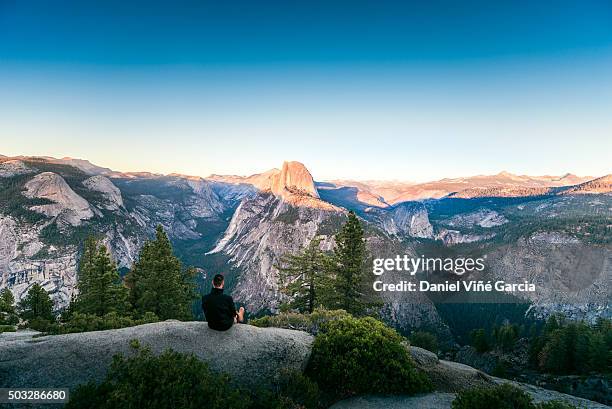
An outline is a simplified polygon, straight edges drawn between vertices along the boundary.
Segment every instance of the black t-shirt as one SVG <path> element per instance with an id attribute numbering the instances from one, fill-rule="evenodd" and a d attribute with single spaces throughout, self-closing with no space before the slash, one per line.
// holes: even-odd
<path id="1" fill-rule="evenodd" d="M 202 307 L 209 326 L 212 329 L 220 331 L 228 330 L 233 325 L 235 316 L 237 315 L 234 303 L 232 297 L 223 293 L 223 289 L 218 289 L 213 287 L 209 295 L 202 296 Z"/>

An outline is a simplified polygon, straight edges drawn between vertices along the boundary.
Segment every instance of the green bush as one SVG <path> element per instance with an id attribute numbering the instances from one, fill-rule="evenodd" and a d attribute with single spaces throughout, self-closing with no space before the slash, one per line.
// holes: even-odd
<path id="1" fill-rule="evenodd" d="M 129 345 L 138 352 L 128 359 L 116 354 L 105 379 L 98 384 L 92 382 L 79 386 L 72 394 L 67 409 L 83 408 L 92 409 L 105 409 L 144 408 L 159 409 L 174 408 L 189 409 L 193 408 L 262 409 L 317 409 L 319 405 L 319 392 L 316 384 L 299 372 L 290 371 L 282 372 L 271 388 L 258 388 L 254 391 L 241 390 L 230 384 L 229 376 L 212 372 L 206 363 L 199 360 L 193 355 L 183 354 L 168 350 L 156 357 L 149 348 L 142 348 L 137 340 L 132 340 Z"/>
<path id="2" fill-rule="evenodd" d="M 95 315 L 78 313 L 71 314 L 69 319 L 61 325 L 54 327 L 52 332 L 61 334 L 96 331 L 129 327 L 159 321 L 158 317 L 154 314 L 150 312 L 145 313 L 142 319 L 134 319 L 131 317 L 121 315 L 115 312 L 112 312 L 100 317 Z"/>
<path id="3" fill-rule="evenodd" d="M 16 314 L 12 313 L 1 313 L 0 311 L 0 325 L 17 325 L 19 322 L 19 318 Z"/>
<path id="4" fill-rule="evenodd" d="M 341 319 L 350 318 L 350 314 L 343 310 L 329 310 L 321 308 L 317 308 L 310 314 L 305 314 L 290 312 L 283 313 L 272 316 L 267 316 L 251 320 L 250 324 L 259 327 L 274 327 L 301 330 L 316 335 L 319 331 L 322 325 L 328 322 Z"/>
<path id="5" fill-rule="evenodd" d="M 230 384 L 228 376 L 213 373 L 206 364 L 192 355 L 187 355 L 168 350 L 156 357 L 148 348 L 143 348 L 134 356 L 126 358 L 117 354 L 105 378 L 101 384 L 90 383 L 79 387 L 71 395 L 71 399 L 65 407 L 69 409 L 85 408 L 90 409 L 127 409 L 135 408 L 162 409 L 178 408 L 185 409 L 248 409 L 251 400 Z"/>
<path id="6" fill-rule="evenodd" d="M 277 396 L 281 396 L 287 400 L 304 408 L 311 409 L 317 408 L 319 404 L 320 394 L 318 385 L 313 381 L 300 372 L 294 371 L 286 371 L 281 374 L 279 381 L 276 384 L 274 389 Z"/>
<path id="7" fill-rule="evenodd" d="M 54 329 L 57 328 L 57 324 L 55 322 L 38 317 L 37 318 L 31 319 L 28 323 L 27 327 L 37 331 L 44 332 L 54 332 Z"/>
<path id="8" fill-rule="evenodd" d="M 15 332 L 16 330 L 15 326 L 11 325 L 0 325 L 0 333 L 5 332 Z"/>
<path id="9" fill-rule="evenodd" d="M 515 386 L 508 384 L 504 384 L 493 387 L 482 387 L 470 389 L 460 392 L 452 403 L 452 409 L 534 409 L 535 407 L 530 396 L 525 392 Z"/>
<path id="10" fill-rule="evenodd" d="M 341 398 L 359 394 L 375 393 L 390 394 L 409 394 L 431 390 L 431 385 L 426 376 L 415 369 L 413 362 L 407 349 L 402 343 L 403 339 L 397 332 L 371 317 L 357 319 L 347 318 L 330 321 L 323 325 L 322 330 L 315 339 L 311 358 L 307 370 L 310 377 L 316 380 L 321 389 L 335 398 Z"/>
<path id="11" fill-rule="evenodd" d="M 417 331 L 410 337 L 410 341 L 411 345 L 425 349 L 432 352 L 437 353 L 438 351 L 438 342 L 437 337 L 433 334 L 428 332 L 422 331 Z"/>

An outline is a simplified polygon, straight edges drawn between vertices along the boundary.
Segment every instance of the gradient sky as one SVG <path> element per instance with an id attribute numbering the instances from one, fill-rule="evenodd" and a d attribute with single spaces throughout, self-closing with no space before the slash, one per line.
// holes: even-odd
<path id="1" fill-rule="evenodd" d="M 336 178 L 422 180 L 506 171 L 517 173 L 601 175 L 612 172 L 612 2 L 604 1 L 324 1 L 117 2 L 0 0 L 0 153 L 6 155 L 42 155 L 79 157 L 117 170 L 206 175 L 213 173 L 249 174 L 280 166 L 284 159 L 303 161 L 318 180 Z"/>

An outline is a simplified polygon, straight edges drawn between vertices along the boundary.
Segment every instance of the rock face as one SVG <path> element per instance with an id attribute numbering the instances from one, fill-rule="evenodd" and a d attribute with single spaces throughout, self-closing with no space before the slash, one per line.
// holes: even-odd
<path id="1" fill-rule="evenodd" d="M 32 227 L 25 226 L 13 217 L 0 215 L 0 288 L 10 288 L 16 300 L 21 300 L 27 293 L 30 287 L 36 282 L 43 286 L 54 300 L 57 306 L 62 306 L 68 303 L 73 293 L 76 282 L 76 247 L 68 246 L 61 252 L 52 247 L 46 247 L 39 237 L 44 224 L 38 224 Z M 48 254 L 40 254 L 44 251 Z"/>
<path id="2" fill-rule="evenodd" d="M 313 179 L 310 173 L 303 164 L 299 162 L 292 161 L 290 162 L 284 162 L 280 173 L 271 177 L 271 190 L 274 194 L 285 198 L 292 194 L 305 194 L 319 199 L 319 195 L 315 187 Z"/>
<path id="3" fill-rule="evenodd" d="M 34 206 L 30 209 L 47 216 L 54 217 L 59 216 L 68 223 L 75 226 L 80 224 L 82 220 L 86 220 L 92 218 L 94 214 L 87 201 L 72 190 L 71 188 L 61 176 L 52 172 L 44 172 L 37 175 L 25 184 L 24 196 L 31 198 L 46 199 L 54 203 Z"/>
<path id="4" fill-rule="evenodd" d="M 427 211 L 424 205 L 419 202 L 405 202 L 388 209 L 374 209 L 366 211 L 365 218 L 371 218 L 376 223 L 381 226 L 383 230 L 392 235 L 405 237 L 406 236 L 418 238 L 433 238 L 433 228 L 429 220 Z"/>
<path id="5" fill-rule="evenodd" d="M 458 244 L 469 243 L 490 239 L 496 235 L 494 233 L 482 234 L 477 234 L 463 233 L 458 230 L 453 230 L 442 228 L 441 227 L 436 235 L 436 239 L 440 240 L 446 245 L 450 246 Z"/>
<path id="6" fill-rule="evenodd" d="M 81 183 L 89 189 L 101 193 L 105 200 L 104 207 L 108 210 L 118 210 L 124 207 L 123 199 L 120 190 L 107 178 L 101 175 L 97 175 L 89 178 Z"/>
<path id="7" fill-rule="evenodd" d="M 495 211 L 488 209 L 480 209 L 478 211 L 466 214 L 458 215 L 453 217 L 445 223 L 449 226 L 464 227 L 472 227 L 476 225 L 485 228 L 489 228 L 502 225 L 508 222 L 506 218 Z"/>
<path id="8" fill-rule="evenodd" d="M 305 247 L 320 231 L 321 225 L 342 217 L 341 213 L 310 207 L 297 207 L 270 193 L 261 193 L 251 199 L 243 200 L 234 213 L 230 223 L 222 238 L 209 253 L 223 255 L 232 269 L 240 272 L 233 294 L 236 300 L 247 302 L 249 311 L 258 311 L 266 309 L 275 310 L 282 298 L 278 286 L 278 272 L 275 266 L 284 254 L 296 252 Z M 331 237 L 327 237 L 323 244 L 329 248 L 331 244 Z"/>
<path id="9" fill-rule="evenodd" d="M 237 385 L 251 387 L 270 383 L 282 369 L 303 370 L 309 358 L 313 336 L 303 332 L 274 328 L 259 328 L 248 325 L 236 325 L 226 332 L 210 330 L 205 322 L 189 322 L 168 321 L 123 329 L 43 337 L 26 340 L 20 339 L 4 342 L 0 336 L 0 387 L 67 387 L 71 389 L 91 379 L 99 381 L 103 378 L 112 360 L 112 355 L 116 353 L 131 353 L 130 340 L 137 339 L 141 345 L 149 345 L 156 354 L 169 348 L 182 353 L 192 353 L 209 364 L 212 370 L 228 373 Z"/>
<path id="10" fill-rule="evenodd" d="M 494 278 L 511 282 L 521 282 L 528 280 L 536 285 L 536 292 L 524 292 L 522 296 L 533 303 L 532 311 L 536 316 L 545 317 L 552 312 L 563 312 L 569 319 L 584 319 L 593 323 L 598 316 L 608 317 L 612 315 L 609 305 L 612 298 L 612 247 L 608 245 L 593 246 L 580 242 L 574 238 L 558 234 L 546 233 L 537 233 L 529 237 L 520 239 L 512 244 L 501 247 L 488 254 L 487 263 Z"/>

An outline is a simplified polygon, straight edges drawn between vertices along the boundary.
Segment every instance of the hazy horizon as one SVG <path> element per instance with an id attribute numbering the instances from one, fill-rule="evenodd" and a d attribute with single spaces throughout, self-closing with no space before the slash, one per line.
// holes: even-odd
<path id="1" fill-rule="evenodd" d="M 354 178 L 341 178 L 337 177 L 327 178 L 320 178 L 312 172 L 308 163 L 296 160 L 305 166 L 312 173 L 313 179 L 317 182 L 350 181 L 355 182 L 376 182 L 410 184 L 419 184 L 438 181 L 446 179 L 456 179 L 483 176 L 496 176 L 504 173 L 508 173 L 515 176 L 540 177 L 563 177 L 569 175 L 573 175 L 582 178 L 597 178 L 605 176 L 609 174 L 594 175 L 580 174 L 575 172 L 569 171 L 558 174 L 547 173 L 545 174 L 529 174 L 522 172 L 510 172 L 505 169 L 489 174 L 469 174 L 449 175 L 439 178 L 426 178 L 421 180 L 413 179 L 408 179 L 388 178 L 382 179 L 366 178 L 362 179 Z M 52 158 L 58 160 L 66 159 L 85 160 L 96 166 L 109 169 L 115 172 L 122 173 L 145 173 L 158 174 L 163 176 L 176 175 L 195 177 L 207 178 L 211 176 L 230 176 L 247 177 L 262 173 L 274 169 L 280 169 L 283 161 L 297 161 L 294 159 L 286 159 L 277 164 L 270 165 L 266 168 L 253 171 L 245 174 L 212 172 L 205 175 L 199 174 L 187 174 L 179 172 L 155 172 L 148 169 L 130 169 L 130 170 L 114 168 L 103 163 L 97 163 L 83 157 L 74 157 L 63 155 L 56 156 L 50 155 L 8 154 L 5 152 L 0 152 L 0 156 L 9 157 L 27 157 Z"/>
<path id="2" fill-rule="evenodd" d="M 612 140 L 612 5 L 605 1 L 563 1 L 556 4 L 476 1 L 461 5 L 449 0 L 433 4 L 389 1 L 310 2 L 306 4 L 234 2 L 115 2 L 91 3 L 67 0 L 59 2 L 0 2 L 0 136 L 0 152 L 18 154 L 80 157 L 119 170 L 206 175 L 211 173 L 249 175 L 294 158 L 306 164 L 317 179 L 394 179 L 424 181 L 464 175 L 495 174 L 502 170 L 517 174 L 539 175 L 573 173 L 593 176 L 608 174 Z"/>

